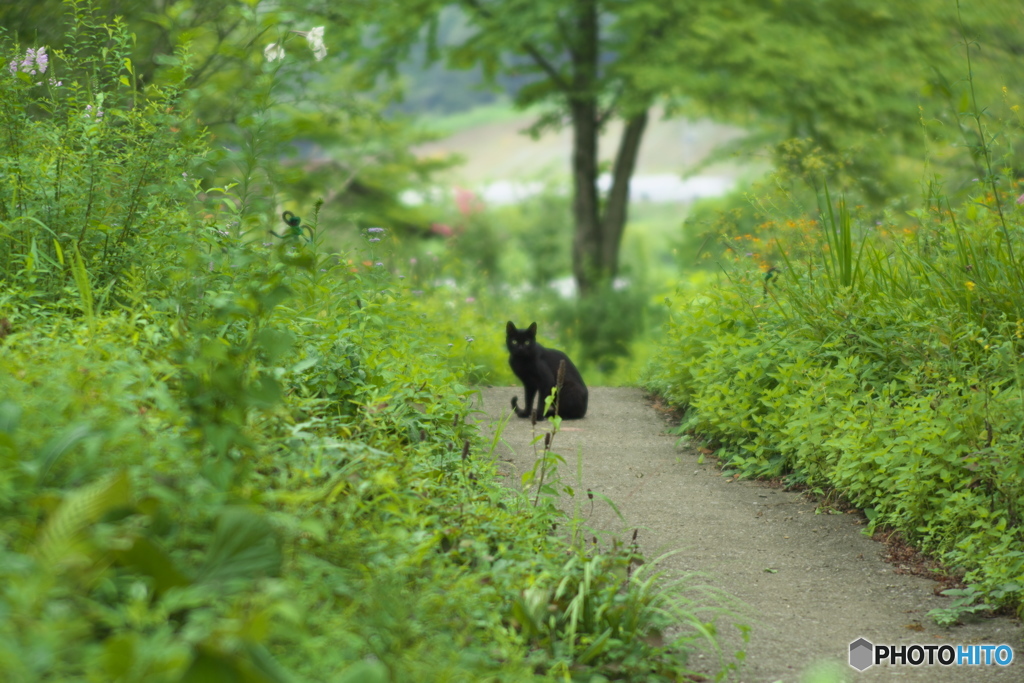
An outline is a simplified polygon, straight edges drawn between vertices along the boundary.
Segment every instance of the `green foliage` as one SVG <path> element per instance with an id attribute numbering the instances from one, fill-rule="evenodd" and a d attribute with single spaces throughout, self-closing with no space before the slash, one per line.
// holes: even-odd
<path id="1" fill-rule="evenodd" d="M 410 149 L 431 136 L 400 117 L 384 120 L 398 94 L 393 90 L 375 89 L 370 96 L 360 95 L 351 69 L 339 63 L 337 46 L 348 17 L 318 17 L 306 0 L 269 3 L 249 0 L 169 0 L 152 7 L 141 2 L 40 0 L 0 4 L 0 24 L 18 39 L 47 45 L 50 52 L 72 50 L 75 22 L 84 18 L 116 16 L 131 39 L 117 50 L 131 62 L 131 87 L 138 91 L 168 88 L 181 90 L 177 115 L 182 122 L 205 127 L 215 142 L 200 168 L 189 170 L 188 189 L 197 178 L 204 188 L 238 183 L 250 209 L 244 229 L 277 227 L 278 216 L 285 207 L 303 215 L 319 199 L 325 200 L 323 214 L 332 233 L 348 233 L 351 223 L 363 227 L 384 223 L 410 234 L 425 234 L 430 222 L 429 212 L 405 206 L 398 199 L 403 189 L 421 187 L 445 162 L 418 159 Z M 319 25 L 326 53 L 312 50 L 309 31 Z M 289 198 L 279 207 L 275 202 L 281 194 Z M 193 116 L 181 116 L 186 108 Z"/>
<path id="2" fill-rule="evenodd" d="M 138 89 L 130 56 L 131 38 L 122 22 L 104 28 L 86 9 L 71 4 L 77 16 L 64 49 L 20 48 L 7 42 L 3 49 L 5 67 L 0 88 L 0 269 L 0 281 L 45 303 L 62 301 L 69 288 L 78 288 L 82 310 L 91 316 L 97 306 L 111 298 L 125 271 L 150 259 L 156 250 L 173 248 L 171 240 L 157 226 L 190 224 L 192 219 L 185 211 L 194 190 L 189 178 L 203 152 L 181 106 L 183 74 L 175 82 Z M 101 40 L 104 50 L 92 49 Z"/>
<path id="3" fill-rule="evenodd" d="M 425 329 L 447 353 L 452 362 L 464 364 L 472 383 L 519 383 L 509 370 L 504 342 L 504 321 L 511 319 L 523 325 L 538 321 L 543 343 L 568 351 L 580 366 L 589 385 L 623 384 L 633 381 L 644 360 L 645 344 L 654 333 L 658 319 L 652 303 L 663 276 L 645 272 L 645 254 L 626 250 L 625 273 L 641 273 L 588 299 L 563 295 L 556 286 L 568 283 L 571 277 L 568 249 L 568 197 L 552 185 L 539 194 L 512 206 L 486 206 L 476 194 L 460 188 L 451 203 L 433 200 L 440 219 L 435 225 L 435 240 L 409 240 L 399 231 L 387 229 L 373 235 L 363 230 L 352 268 L 367 269 L 378 263 L 400 278 L 412 296 L 413 304 L 427 319 L 445 322 Z M 380 241 L 368 243 L 375 236 Z"/>
<path id="4" fill-rule="evenodd" d="M 324 253 L 308 271 L 287 265 L 273 251 L 235 247 L 192 275 L 203 280 L 204 298 L 179 315 L 139 303 L 132 311 L 100 313 L 91 325 L 41 313 L 23 301 L 9 301 L 0 312 L 23 322 L 5 341 L 0 392 L 5 397 L 0 482 L 4 560 L 0 660 L 8 680 L 200 680 L 202 676 L 242 676 L 257 680 L 321 679 L 331 671 L 361 677 L 380 663 L 382 679 L 529 680 L 546 671 L 641 672 L 670 681 L 686 662 L 651 638 L 689 608 L 661 592 L 649 577 L 627 571 L 636 551 L 569 549 L 550 529 L 561 516 L 553 504 L 538 507 L 500 484 L 475 432 L 464 425 L 470 393 L 424 329 L 425 323 L 386 274 L 356 273 Z"/>
<path id="5" fill-rule="evenodd" d="M 932 609 L 927 613 L 939 626 L 948 627 L 959 623 L 964 615 L 976 613 L 990 609 L 990 605 L 975 602 L 980 599 L 984 599 L 984 595 L 974 585 L 964 589 L 949 589 L 942 592 L 942 594 L 953 598 L 948 607 Z M 1014 586 L 1009 590 L 1018 590 Z"/>
<path id="6" fill-rule="evenodd" d="M 864 509 L 871 525 L 895 528 L 962 574 L 970 588 L 949 593 L 955 601 L 932 615 L 947 626 L 965 614 L 1006 604 L 1020 611 L 1024 602 L 1024 536 L 1021 532 L 1024 474 L 1020 446 L 1024 438 L 1024 376 L 1020 359 L 1024 346 L 1024 275 L 1020 259 L 1024 218 L 1012 168 L 1013 148 L 1004 142 L 1019 132 L 1020 120 L 995 121 L 973 106 L 962 117 L 977 131 L 975 150 L 982 174 L 961 206 L 942 194 L 937 181 L 926 185 L 925 207 L 913 212 L 915 230 L 850 210 L 841 199 L 836 207 L 826 188 L 818 220 L 773 218 L 780 270 L 766 273 L 748 268 L 755 259 L 738 259 L 728 282 L 678 306 L 670 323 L 664 363 L 650 371 L 648 384 L 688 410 L 684 426 L 714 441 L 727 465 L 748 476 L 783 476 L 818 490 L 836 490 Z M 734 254 L 751 244 L 768 251 L 759 238 L 734 239 Z M 761 207 L 781 205 L 769 197 Z"/>
<path id="7" fill-rule="evenodd" d="M 867 230 L 862 219 L 826 196 L 816 246 L 781 241 L 785 266 L 771 278 L 746 264 L 731 272 L 729 281 L 695 298 L 674 305 L 663 362 L 649 372 L 648 384 L 688 410 L 684 426 L 715 441 L 726 464 L 747 476 L 781 476 L 817 489 L 836 489 L 866 511 L 872 526 L 894 527 L 965 575 L 977 592 L 939 617 L 947 622 L 972 609 L 975 597 L 990 605 L 1020 605 L 1024 580 L 1024 539 L 1020 532 L 1024 487 L 1024 460 L 1020 459 L 1024 387 L 1019 359 L 1023 339 L 1021 269 L 1012 254 L 1020 251 L 1021 211 L 998 210 L 1008 204 L 1004 177 L 979 188 L 973 201 L 958 209 L 936 196 L 916 231 Z M 807 256 L 784 257 L 790 244 Z"/>
<path id="8" fill-rule="evenodd" d="M 100 207 L 130 191 L 108 165 L 116 158 L 145 191 L 145 221 L 119 253 L 103 252 L 105 231 L 93 226 L 44 258 L 21 248 L 22 235 L 65 238 L 43 220 L 17 222 L 4 248 L 15 250 L 0 298 L 0 668 L 4 681 L 161 681 L 428 680 L 678 679 L 687 673 L 686 655 L 701 638 L 714 646 L 714 627 L 699 605 L 657 585 L 653 574 L 632 571 L 636 548 L 585 549 L 552 532 L 565 514 L 504 485 L 469 416 L 473 390 L 464 380 L 473 368 L 437 340 L 451 338 L 450 320 L 427 316 L 384 258 L 369 230 L 358 253 L 328 253 L 318 210 L 308 221 L 310 229 L 274 242 L 248 239 L 264 185 L 257 172 L 208 193 L 224 200 L 216 212 L 191 202 L 173 154 L 204 153 L 200 143 L 162 133 L 168 122 L 166 107 L 113 101 L 125 62 L 95 62 L 109 71 L 111 91 L 83 84 L 66 106 L 102 101 L 113 126 L 101 149 L 86 155 L 77 146 L 88 132 L 76 128 L 33 149 L 40 156 L 59 150 L 68 165 L 83 157 L 105 172 L 69 198 L 69 208 Z M 46 127 L 55 120 L 39 98 L 26 97 L 22 110 L 9 109 L 0 134 Z M 94 24 L 87 11 L 80 16 L 82 55 L 103 55 L 104 41 L 124 29 Z M 141 130 L 166 144 L 122 159 Z M 261 130 L 253 130 L 246 169 L 258 169 Z M 31 207 L 61 207 L 41 190 L 33 205 L 24 195 L 8 195 Z M 671 644 L 658 637 L 672 624 L 688 630 Z M 136 163 L 152 175 L 131 175 Z"/>

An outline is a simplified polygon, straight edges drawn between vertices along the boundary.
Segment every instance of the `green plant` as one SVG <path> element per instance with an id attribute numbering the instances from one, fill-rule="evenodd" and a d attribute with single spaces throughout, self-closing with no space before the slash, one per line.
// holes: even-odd
<path id="1" fill-rule="evenodd" d="M 181 98 L 187 71 L 183 67 L 162 84 L 138 85 L 130 57 L 131 36 L 121 21 L 102 26 L 89 4 L 68 2 L 73 19 L 67 49 L 48 51 L 46 46 L 23 48 L 5 40 L 1 49 L 5 65 L 0 98 L 0 280 L 42 303 L 62 305 L 69 283 L 74 282 L 87 309 L 106 306 L 117 294 L 127 270 L 143 268 L 160 249 L 176 249 L 173 240 L 192 219 L 187 212 L 195 186 L 191 180 L 204 149 Z M 189 57 L 183 49 L 174 58 L 184 65 Z"/>
<path id="2" fill-rule="evenodd" d="M 783 200 L 773 195 L 759 204 L 781 213 L 773 219 L 781 272 L 763 272 L 758 253 L 735 258 L 718 288 L 674 301 L 661 361 L 649 370 L 646 383 L 686 410 L 683 426 L 714 443 L 724 463 L 745 476 L 780 476 L 823 492 L 841 494 L 868 513 L 868 531 L 880 525 L 894 528 L 962 575 L 969 588 L 948 608 L 935 612 L 938 619 L 950 624 L 966 613 L 1005 605 L 1021 610 L 1024 542 L 1020 524 L 1024 494 L 1024 462 L 1020 454 L 1024 392 L 1019 356 L 1024 346 L 1020 269 L 1015 257 L 1021 248 L 1021 212 L 1007 210 L 1006 193 L 1012 179 L 996 169 L 997 142 L 1005 138 L 986 131 L 1000 124 L 967 109 L 964 113 L 977 129 L 977 156 L 987 174 L 962 201 L 942 193 L 938 182 L 929 182 L 913 227 L 874 218 L 870 209 L 832 208 L 833 199 L 826 191 L 818 221 L 804 225 L 782 213 Z M 732 252 L 740 255 L 743 242 L 738 237 Z M 802 229 L 784 233 L 790 223 Z"/>
<path id="3" fill-rule="evenodd" d="M 990 609 L 990 606 L 983 602 L 975 603 L 985 596 L 975 587 L 968 587 L 964 589 L 949 589 L 942 591 L 942 594 L 953 598 L 949 606 L 930 610 L 927 615 L 934 620 L 937 625 L 944 627 L 949 627 L 961 622 L 963 616 L 967 614 L 973 614 Z"/>
<path id="4" fill-rule="evenodd" d="M 269 191 L 255 144 L 247 161 L 256 181 L 206 190 L 222 201 L 216 209 L 203 208 L 176 194 L 182 171 L 159 159 L 149 180 L 147 227 L 133 235 L 115 269 L 94 248 L 105 232 L 87 232 L 81 245 L 29 272 L 29 249 L 0 295 L 0 609 L 0 671 L 6 682 L 114 680 L 166 683 L 234 679 L 276 683 L 298 679 L 512 681 L 641 673 L 656 681 L 678 679 L 693 640 L 664 644 L 647 639 L 683 617 L 714 643 L 697 604 L 668 599 L 630 569 L 637 552 L 585 553 L 551 529 L 560 512 L 502 485 L 477 430 L 468 424 L 475 358 L 472 336 L 453 352 L 453 321 L 427 313 L 392 269 L 391 258 L 369 230 L 358 251 L 334 254 L 324 246 L 326 226 L 317 206 L 307 217 L 312 239 L 249 240 L 265 227 L 255 187 Z M 100 26 L 85 12 L 85 53 L 100 53 L 120 25 Z M 79 196 L 88 206 L 125 190 L 109 173 Z M 513 611 L 534 587 L 560 611 L 535 614 L 533 597 L 523 603 L 535 619 L 518 620 Z M 165 124 L 166 110 L 142 108 L 140 128 Z M 35 114 L 26 109 L 12 126 L 32 126 Z"/>

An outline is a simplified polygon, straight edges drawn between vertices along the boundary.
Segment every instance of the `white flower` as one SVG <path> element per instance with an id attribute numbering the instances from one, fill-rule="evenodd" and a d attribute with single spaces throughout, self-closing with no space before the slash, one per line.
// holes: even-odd
<path id="1" fill-rule="evenodd" d="M 264 56 L 267 61 L 272 62 L 284 58 L 285 54 L 284 48 L 276 43 L 270 43 L 264 50 Z"/>
<path id="2" fill-rule="evenodd" d="M 327 49 L 324 43 L 324 27 L 320 26 L 313 28 L 305 34 L 308 43 L 317 61 L 323 60 L 327 53 Z"/>
<path id="3" fill-rule="evenodd" d="M 305 37 L 317 61 L 321 61 L 327 54 L 327 49 L 324 43 L 324 26 L 313 27 L 310 31 L 293 31 L 291 32 Z"/>

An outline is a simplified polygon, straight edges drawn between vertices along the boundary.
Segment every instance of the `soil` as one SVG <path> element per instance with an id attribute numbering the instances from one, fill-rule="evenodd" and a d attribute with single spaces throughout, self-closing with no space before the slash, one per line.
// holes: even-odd
<path id="1" fill-rule="evenodd" d="M 588 525 L 598 532 L 615 533 L 628 542 L 637 528 L 639 546 L 648 559 L 676 550 L 659 565 L 672 576 L 699 572 L 702 580 L 734 597 L 752 630 L 745 661 L 731 680 L 749 683 L 816 681 L 1024 681 L 1024 633 L 1019 622 L 1006 616 L 972 618 L 968 623 L 948 629 L 939 628 L 926 615 L 929 610 L 949 606 L 950 598 L 935 594 L 949 585 L 927 578 L 930 568 L 892 537 L 886 545 L 863 535 L 864 520 L 856 513 L 818 504 L 805 495 L 766 483 L 733 480 L 668 431 L 672 424 L 636 388 L 592 388 L 587 418 L 565 422 L 554 440 L 553 450 L 567 459 L 560 476 L 583 496 L 588 489 L 612 499 L 624 519 L 620 519 L 607 505 L 584 506 Z M 1016 657 L 1010 666 L 874 666 L 860 673 L 848 665 L 849 643 L 861 637 L 875 644 L 1009 644 Z M 513 416 L 504 429 L 498 455 L 512 482 L 533 466 L 535 457 L 531 421 Z M 509 413 L 509 400 L 521 387 L 483 388 L 481 422 L 491 429 Z M 726 623 L 720 625 L 727 652 L 743 647 L 737 631 Z M 704 654 L 696 668 L 713 672 L 712 655 Z M 576 484 L 576 453 L 582 456 L 582 480 Z M 536 434 L 549 427 L 538 422 Z"/>

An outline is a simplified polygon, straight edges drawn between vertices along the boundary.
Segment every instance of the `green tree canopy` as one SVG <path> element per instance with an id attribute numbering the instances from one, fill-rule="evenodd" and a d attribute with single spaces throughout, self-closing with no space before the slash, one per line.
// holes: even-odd
<path id="1" fill-rule="evenodd" d="M 776 140 L 785 137 L 807 138 L 827 150 L 841 150 L 868 136 L 889 148 L 918 142 L 921 99 L 948 89 L 956 62 L 957 6 L 943 0 L 788 0 L 723 0 L 713 3 L 689 0 L 420 0 L 413 2 L 367 2 L 345 6 L 344 15 L 352 32 L 344 47 L 370 80 L 384 73 L 391 74 L 422 45 L 429 57 L 459 69 L 480 68 L 486 78 L 513 77 L 522 83 L 514 95 L 518 106 L 539 106 L 542 112 L 533 130 L 549 126 L 571 126 L 573 133 L 574 274 L 583 293 L 614 276 L 627 212 L 630 180 L 652 105 L 667 102 L 673 111 L 698 108 L 754 125 L 771 124 Z M 613 118 L 625 122 L 606 194 L 598 190 L 598 135 Z M 456 39 L 438 40 L 438 26 L 455 11 L 468 28 Z M 968 21 L 980 27 L 992 25 L 992 8 L 975 10 Z M 1010 6 L 1009 0 L 995 2 L 1001 12 Z"/>

